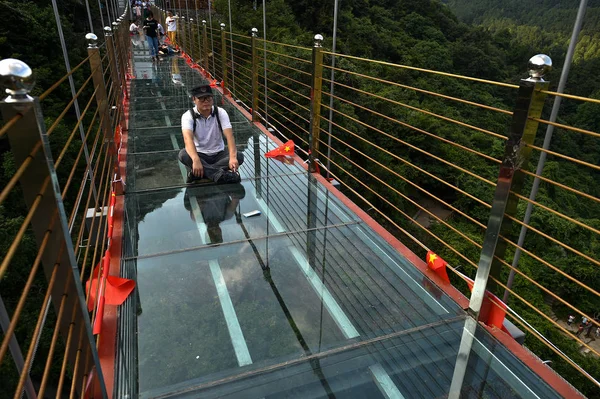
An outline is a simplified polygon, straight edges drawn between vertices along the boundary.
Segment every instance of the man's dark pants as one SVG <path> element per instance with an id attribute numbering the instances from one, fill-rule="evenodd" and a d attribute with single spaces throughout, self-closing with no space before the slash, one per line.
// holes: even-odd
<path id="1" fill-rule="evenodd" d="M 198 152 L 198 156 L 199 156 L 203 166 L 204 174 L 203 176 L 216 182 L 219 180 L 225 170 L 229 170 L 229 152 L 224 150 L 210 155 Z M 187 167 L 191 172 L 193 163 L 193 162 L 185 148 L 179 151 L 178 160 Z M 243 153 L 237 151 L 237 158 L 239 165 L 243 165 L 244 157 Z"/>

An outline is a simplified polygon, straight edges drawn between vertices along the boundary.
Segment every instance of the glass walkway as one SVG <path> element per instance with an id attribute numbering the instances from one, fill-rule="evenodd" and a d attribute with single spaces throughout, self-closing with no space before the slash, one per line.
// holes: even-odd
<path id="1" fill-rule="evenodd" d="M 183 142 L 180 126 L 181 115 L 192 106 L 188 90 L 205 82 L 199 73 L 188 67 L 181 57 L 173 56 L 153 65 L 141 43 L 134 52 L 135 79 L 131 81 L 127 166 L 126 219 L 127 232 L 123 256 L 123 276 L 137 280 L 137 291 L 120 310 L 118 385 L 137 384 L 140 398 L 333 398 L 447 398 L 451 386 L 467 314 L 451 298 L 433 287 L 429 280 L 330 191 L 296 163 L 289 164 L 265 158 L 263 154 L 278 145 L 253 125 L 232 105 L 218 97 L 215 102 L 227 110 L 233 123 L 236 143 L 246 160 L 240 168 L 242 183 L 230 185 L 201 184 L 185 185 L 185 170 L 176 159 Z M 461 390 L 461 398 L 551 398 L 560 396 L 485 330 L 477 327 Z M 244 216 L 250 211 L 261 211 L 257 216 Z"/>

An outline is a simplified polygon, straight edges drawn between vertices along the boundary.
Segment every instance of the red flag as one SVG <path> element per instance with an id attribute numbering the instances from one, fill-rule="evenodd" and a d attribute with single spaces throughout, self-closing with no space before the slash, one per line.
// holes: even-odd
<path id="1" fill-rule="evenodd" d="M 490 291 L 486 290 L 484 299 L 481 308 L 480 313 L 482 321 L 487 325 L 494 326 L 500 329 L 510 335 L 510 333 L 504 328 L 503 324 L 506 314 L 507 305 Z M 474 281 L 460 272 L 456 272 L 460 274 L 468 285 L 470 290 L 472 291 L 474 286 Z"/>
<path id="2" fill-rule="evenodd" d="M 106 300 L 106 304 L 113 305 L 121 305 L 130 294 L 135 287 L 135 281 L 114 276 L 108 276 L 107 278 L 105 292 Z M 97 289 L 97 285 L 100 279 L 98 275 L 99 271 L 99 264 L 94 270 L 91 281 L 90 297 L 88 303 L 88 310 L 92 312 L 95 301 L 95 297 Z M 90 280 L 86 284 L 86 290 L 89 289 Z"/>
<path id="3" fill-rule="evenodd" d="M 432 251 L 428 251 L 426 258 L 428 267 L 432 270 L 447 283 L 450 283 L 447 273 L 446 266 L 447 266 L 447 262 L 437 255 Z"/>
<path id="4" fill-rule="evenodd" d="M 277 148 L 266 153 L 265 152 L 265 157 L 270 158 L 272 158 L 280 156 L 290 156 L 294 155 L 294 141 L 290 140 L 278 148 Z"/>

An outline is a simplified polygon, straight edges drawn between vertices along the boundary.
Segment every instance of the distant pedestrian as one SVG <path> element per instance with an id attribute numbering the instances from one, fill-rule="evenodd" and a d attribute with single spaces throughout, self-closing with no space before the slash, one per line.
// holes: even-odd
<path id="1" fill-rule="evenodd" d="M 177 18 L 179 17 L 174 17 L 171 11 L 167 11 L 167 17 L 165 21 L 167 25 L 167 34 L 170 41 L 171 46 L 176 46 L 176 40 L 177 22 Z"/>
<path id="2" fill-rule="evenodd" d="M 595 332 L 595 336 L 596 338 L 600 338 L 600 327 L 598 327 Z"/>
<path id="3" fill-rule="evenodd" d="M 584 329 L 584 325 L 582 324 L 580 324 L 578 330 L 576 334 L 577 337 L 582 333 Z"/>
<path id="4" fill-rule="evenodd" d="M 586 337 L 590 338 L 591 334 L 593 330 L 593 323 L 589 322 L 587 326 L 586 327 Z"/>
<path id="5" fill-rule="evenodd" d="M 568 318 L 567 322 L 568 326 L 572 326 L 571 325 L 574 321 L 575 320 L 575 316 L 571 315 L 569 315 Z"/>
<path id="6" fill-rule="evenodd" d="M 158 21 L 154 19 L 153 12 L 149 10 L 147 19 L 144 20 L 143 26 L 144 32 L 146 36 L 150 51 L 151 56 L 153 61 L 158 60 Z"/>
<path id="7" fill-rule="evenodd" d="M 582 319 L 582 323 L 583 325 L 587 325 L 588 319 L 587 317 L 583 316 Z"/>

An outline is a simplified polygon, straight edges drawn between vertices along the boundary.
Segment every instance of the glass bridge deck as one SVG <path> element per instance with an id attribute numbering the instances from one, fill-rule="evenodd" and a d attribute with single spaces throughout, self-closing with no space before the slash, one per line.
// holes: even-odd
<path id="1" fill-rule="evenodd" d="M 126 231 L 123 258 L 123 275 L 137 280 L 137 292 L 121 310 L 120 346 L 121 364 L 120 378 L 136 384 L 139 397 L 225 398 L 319 398 L 323 397 L 366 398 L 435 398 L 448 397 L 467 314 L 451 299 L 440 291 L 432 294 L 423 275 L 328 190 L 297 164 L 286 164 L 264 158 L 264 153 L 277 145 L 227 102 L 223 106 L 232 118 L 237 146 L 245 154 L 240 184 L 185 186 L 185 171 L 177 161 L 178 150 L 183 147 L 179 118 L 192 104 L 186 92 L 204 80 L 177 56 L 153 64 L 142 47 L 134 53 L 136 79 L 131 84 L 127 166 Z M 482 328 L 477 327 L 460 397 L 512 398 L 559 397 L 543 381 Z M 261 214 L 248 218 L 242 214 L 258 209 Z"/>

